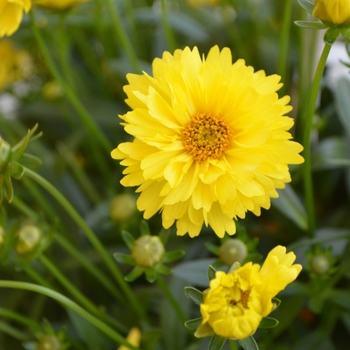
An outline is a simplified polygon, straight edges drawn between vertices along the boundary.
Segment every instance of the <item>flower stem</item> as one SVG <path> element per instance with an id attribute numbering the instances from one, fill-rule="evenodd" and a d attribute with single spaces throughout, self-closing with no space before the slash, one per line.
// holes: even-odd
<path id="1" fill-rule="evenodd" d="M 157 282 L 159 286 L 163 293 L 170 303 L 174 309 L 177 314 L 179 318 L 183 323 L 186 322 L 187 318 L 179 304 L 169 289 L 163 278 L 158 274 L 157 278 Z"/>
<path id="2" fill-rule="evenodd" d="M 177 46 L 176 43 L 173 31 L 171 27 L 169 22 L 166 4 L 166 0 L 161 0 L 161 6 L 162 12 L 161 16 L 163 29 L 165 33 L 167 43 L 168 47 L 171 52 L 174 52 Z"/>
<path id="3" fill-rule="evenodd" d="M 78 113 L 87 129 L 100 143 L 108 153 L 110 152 L 113 147 L 109 141 L 102 132 L 92 116 L 86 109 L 82 104 L 78 98 L 75 93 L 62 77 L 53 60 L 40 32 L 37 28 L 35 24 L 35 18 L 31 10 L 30 13 L 30 19 L 31 27 L 39 47 L 47 65 L 55 79 L 59 82 L 67 97 L 70 101 Z"/>
<path id="4" fill-rule="evenodd" d="M 32 330 L 37 330 L 41 328 L 40 324 L 34 321 L 30 318 L 24 316 L 12 310 L 0 307 L 0 316 L 6 318 L 8 318 L 24 325 Z"/>
<path id="5" fill-rule="evenodd" d="M 305 197 L 307 214 L 308 214 L 308 228 L 310 237 L 314 237 L 316 225 L 314 204 L 311 163 L 311 136 L 313 123 L 313 119 L 317 97 L 321 80 L 325 66 L 331 47 L 332 46 L 326 43 L 319 61 L 311 88 L 306 113 L 303 140 L 304 149 L 303 154 L 305 161 L 303 168 Z"/>
<path id="6" fill-rule="evenodd" d="M 234 340 L 230 340 L 230 350 L 238 350 L 237 342 Z"/>
<path id="7" fill-rule="evenodd" d="M 55 300 L 60 303 L 67 308 L 73 311 L 82 317 L 112 339 L 120 344 L 124 345 L 132 350 L 142 350 L 132 345 L 128 342 L 118 333 L 99 319 L 92 315 L 77 304 L 68 298 L 61 294 L 55 291 L 35 284 L 23 282 L 13 281 L 0 280 L 0 288 L 11 288 L 30 291 L 36 292 L 47 296 Z"/>
<path id="8" fill-rule="evenodd" d="M 142 319 L 146 319 L 145 312 L 129 286 L 125 281 L 119 269 L 98 238 L 75 209 L 67 200 L 54 186 L 41 176 L 28 168 L 24 167 L 25 175 L 26 175 L 44 188 L 58 201 L 71 217 L 75 221 L 85 234 L 101 257 L 121 288 L 123 293 L 130 303 L 131 306 L 134 310 Z"/>

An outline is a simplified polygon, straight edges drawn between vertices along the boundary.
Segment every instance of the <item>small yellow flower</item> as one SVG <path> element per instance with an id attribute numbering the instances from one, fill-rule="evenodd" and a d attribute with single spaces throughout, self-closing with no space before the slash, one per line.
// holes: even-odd
<path id="1" fill-rule="evenodd" d="M 140 330 L 136 327 L 132 327 L 126 339 L 130 344 L 136 347 L 138 347 L 140 344 L 141 338 L 141 334 Z M 130 348 L 124 345 L 122 345 L 116 350 L 130 350 Z"/>
<path id="2" fill-rule="evenodd" d="M 82 3 L 89 1 L 90 0 L 34 0 L 34 3 L 51 10 L 66 10 L 76 6 Z"/>
<path id="3" fill-rule="evenodd" d="M 350 0 L 315 0 L 313 12 L 313 16 L 318 18 L 328 25 L 334 24 L 337 25 L 350 25 Z"/>
<path id="4" fill-rule="evenodd" d="M 286 255 L 286 248 L 281 246 L 277 246 L 268 255 L 262 267 L 257 264 L 248 263 L 241 267 L 228 273 L 221 271 L 217 271 L 214 279 L 211 280 L 209 289 L 203 292 L 203 302 L 200 306 L 200 311 L 203 317 L 202 322 L 195 332 L 195 336 L 200 337 L 204 337 L 216 334 L 224 338 L 233 339 L 243 339 L 253 334 L 257 329 L 263 317 L 268 315 L 274 310 L 273 298 L 290 283 L 296 279 L 302 268 L 301 265 L 293 264 L 295 260 L 295 254 L 291 252 Z"/>
<path id="5" fill-rule="evenodd" d="M 133 142 L 121 143 L 111 154 L 112 158 L 121 160 L 121 164 L 127 167 L 124 171 L 125 176 L 120 182 L 125 186 L 139 186 L 136 192 L 140 193 L 136 207 L 144 213 L 144 218 L 148 219 L 160 211 L 164 228 L 169 228 L 176 221 L 178 236 L 188 233 L 192 237 L 199 235 L 203 225 L 210 226 L 219 237 L 223 237 L 226 232 L 231 235 L 236 231 L 234 219 L 245 217 L 247 210 L 259 216 L 262 208 L 270 208 L 270 198 L 279 196 L 276 189 L 284 188 L 286 183 L 291 181 L 288 164 L 300 164 L 304 159 L 298 154 L 303 149 L 301 145 L 290 140 L 292 136 L 288 131 L 294 124 L 293 119 L 285 115 L 292 109 L 289 105 L 289 95 L 279 98 L 276 91 L 282 86 L 279 75 L 266 76 L 264 71 L 256 72 L 241 59 L 232 64 L 231 50 L 225 47 L 222 51 L 214 45 L 206 58 L 201 56 L 197 48 L 178 50 L 173 55 L 168 52 L 153 61 L 153 76 L 128 74 L 129 85 L 124 88 L 128 97 L 126 101 L 133 110 L 122 116 L 125 131 L 133 137 Z"/>
<path id="6" fill-rule="evenodd" d="M 31 0 L 0 0 L 0 37 L 12 35 L 19 27 L 23 16 L 23 12 L 28 13 L 31 8 Z"/>

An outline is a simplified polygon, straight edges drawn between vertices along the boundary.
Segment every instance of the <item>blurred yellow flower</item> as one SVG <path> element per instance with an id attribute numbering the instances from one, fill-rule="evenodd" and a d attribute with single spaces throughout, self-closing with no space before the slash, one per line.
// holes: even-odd
<path id="1" fill-rule="evenodd" d="M 220 0 L 187 0 L 188 4 L 194 7 L 208 6 L 212 6 L 216 5 L 220 3 Z"/>
<path id="2" fill-rule="evenodd" d="M 34 3 L 51 10 L 64 10 L 69 9 L 75 6 L 88 1 L 90 0 L 34 0 Z"/>
<path id="3" fill-rule="evenodd" d="M 268 315 L 274 310 L 274 305 L 271 300 L 290 283 L 296 279 L 302 268 L 299 264 L 292 265 L 296 258 L 293 252 L 286 254 L 286 248 L 281 246 L 277 246 L 268 255 L 262 267 L 257 264 L 248 263 L 231 272 L 227 273 L 217 270 L 215 278 L 210 281 L 210 288 L 203 292 L 203 302 L 200 306 L 200 311 L 203 317 L 202 324 L 196 329 L 195 336 L 200 338 L 215 334 L 227 339 L 243 339 L 253 334 L 257 329 L 263 317 Z"/>
<path id="4" fill-rule="evenodd" d="M 141 338 L 141 334 L 140 330 L 136 327 L 132 327 L 126 339 L 130 344 L 136 347 L 138 347 L 140 344 Z M 130 348 L 124 345 L 122 345 L 116 350 L 130 350 Z"/>
<path id="5" fill-rule="evenodd" d="M 350 24 L 350 0 L 315 0 L 314 5 L 313 16 L 317 17 L 327 24 L 346 25 Z"/>
<path id="6" fill-rule="evenodd" d="M 12 35 L 18 28 L 21 22 L 23 16 L 23 12 L 28 12 L 31 8 L 31 0 L 0 0 L 0 37 Z"/>
<path id="7" fill-rule="evenodd" d="M 126 101 L 133 110 L 121 117 L 126 132 L 134 137 L 134 141 L 120 144 L 110 155 L 115 159 L 122 159 L 121 164 L 128 167 L 124 170 L 125 177 L 120 182 L 125 186 L 141 186 L 136 190 L 141 193 L 137 202 L 138 209 L 144 212 L 145 220 L 161 210 L 163 226 L 167 229 L 176 221 L 178 235 L 189 233 L 190 237 L 198 236 L 203 225 L 210 225 L 219 237 L 223 237 L 225 233 L 234 234 L 236 229 L 233 219 L 245 217 L 247 210 L 259 216 L 261 207 L 269 209 L 271 197 L 279 197 L 276 188 L 285 188 L 285 183 L 291 181 L 288 164 L 302 164 L 303 158 L 298 154 L 303 149 L 300 144 L 290 141 L 292 136 L 288 131 L 293 125 L 293 119 L 284 115 L 292 109 L 288 104 L 289 96 L 279 98 L 276 92 L 281 86 L 278 75 L 266 76 L 264 71 L 254 72 L 253 68 L 245 65 L 244 59 L 233 63 L 230 49 L 224 48 L 221 52 L 216 45 L 210 51 L 206 59 L 201 57 L 196 46 L 192 51 L 187 47 L 183 50 L 176 50 L 173 56 L 168 52 L 153 61 L 153 76 L 128 74 L 129 85 L 124 88 L 128 97 Z"/>
<path id="8" fill-rule="evenodd" d="M 4 90 L 18 80 L 28 78 L 33 72 L 33 64 L 30 55 L 26 52 L 15 48 L 10 41 L 6 40 L 0 40 L 0 91 Z"/>

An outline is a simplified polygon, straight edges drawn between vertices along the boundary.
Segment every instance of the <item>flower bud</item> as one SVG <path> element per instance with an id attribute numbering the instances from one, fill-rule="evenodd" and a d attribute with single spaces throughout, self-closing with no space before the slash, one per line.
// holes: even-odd
<path id="1" fill-rule="evenodd" d="M 46 335 L 41 338 L 39 343 L 38 346 L 38 350 L 60 350 L 60 346 L 61 346 L 60 342 L 57 338 L 56 336 L 50 335 Z"/>
<path id="2" fill-rule="evenodd" d="M 142 236 L 136 240 L 132 248 L 132 256 L 137 264 L 138 265 L 144 267 L 151 267 L 155 265 L 160 262 L 165 252 L 163 244 L 158 236 L 144 235 L 146 236 Z"/>
<path id="3" fill-rule="evenodd" d="M 313 16 L 318 18 L 325 23 L 329 25 L 350 25 L 350 0 L 315 0 L 313 12 Z"/>
<path id="4" fill-rule="evenodd" d="M 247 256 L 248 252 L 245 243 L 238 239 L 227 239 L 220 247 L 219 252 L 219 256 L 220 260 L 224 262 L 226 265 L 230 266 L 236 262 L 242 263 Z"/>
<path id="5" fill-rule="evenodd" d="M 322 255 L 317 255 L 311 258 L 310 265 L 312 272 L 318 275 L 323 275 L 328 273 L 331 266 L 330 267 L 330 262 L 328 258 L 326 256 Z"/>
<path id="6" fill-rule="evenodd" d="M 125 221 L 129 219 L 134 213 L 136 209 L 136 204 L 135 200 L 133 196 L 129 194 L 122 194 L 115 196 L 112 200 L 110 206 L 110 216 L 112 220 L 119 221 Z"/>
<path id="7" fill-rule="evenodd" d="M 18 241 L 16 245 L 15 246 L 15 250 L 16 250 L 18 254 L 25 254 L 31 251 L 37 246 L 40 241 L 41 237 L 41 233 L 40 231 L 36 226 L 32 225 L 25 225 L 19 230 L 18 235 Z"/>

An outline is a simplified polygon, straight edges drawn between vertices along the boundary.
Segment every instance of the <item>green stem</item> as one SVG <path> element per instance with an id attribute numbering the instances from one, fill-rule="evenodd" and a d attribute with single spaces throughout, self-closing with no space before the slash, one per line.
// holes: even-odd
<path id="1" fill-rule="evenodd" d="M 30 266 L 28 265 L 23 268 L 23 269 L 26 274 L 30 277 L 37 283 L 47 288 L 52 288 L 51 284 L 44 278 L 34 269 Z"/>
<path id="2" fill-rule="evenodd" d="M 0 317 L 4 317 L 15 321 L 24 325 L 29 328 L 33 330 L 37 330 L 41 328 L 40 324 L 34 321 L 30 318 L 24 316 L 16 312 L 15 311 L 0 307 Z"/>
<path id="3" fill-rule="evenodd" d="M 23 290 L 31 291 L 45 295 L 55 300 L 61 304 L 65 307 L 73 311 L 82 317 L 112 339 L 118 343 L 126 346 L 132 350 L 142 350 L 137 348 L 124 339 L 122 336 L 110 327 L 100 320 L 86 311 L 76 303 L 59 293 L 53 290 L 37 285 L 29 283 L 14 281 L 10 281 L 0 280 L 0 288 L 11 288 Z"/>
<path id="4" fill-rule="evenodd" d="M 237 341 L 235 340 L 230 340 L 230 350 L 238 350 L 238 348 Z"/>
<path id="5" fill-rule="evenodd" d="M 112 23 L 115 34 L 119 41 L 121 45 L 125 50 L 131 65 L 136 73 L 140 73 L 141 71 L 138 59 L 130 40 L 122 25 L 122 19 L 117 10 L 113 0 L 105 0 L 109 13 L 112 19 Z"/>
<path id="6" fill-rule="evenodd" d="M 72 104 L 78 113 L 87 129 L 100 143 L 108 153 L 110 152 L 113 147 L 109 141 L 102 132 L 92 116 L 85 108 L 69 85 L 65 82 L 55 64 L 53 60 L 40 32 L 37 28 L 35 24 L 35 19 L 32 11 L 30 11 L 30 19 L 31 27 L 39 47 L 47 65 L 55 79 L 58 81 L 65 93 L 65 94 Z"/>
<path id="7" fill-rule="evenodd" d="M 167 285 L 161 276 L 158 273 L 157 281 L 159 286 L 163 293 L 170 303 L 174 309 L 177 314 L 179 318 L 183 323 L 186 322 L 187 318 L 185 314 L 177 301 L 169 289 Z"/>
<path id="8" fill-rule="evenodd" d="M 287 70 L 287 62 L 289 43 L 289 39 L 290 29 L 292 21 L 291 22 L 293 4 L 293 0 L 285 0 L 285 6 L 284 10 L 282 30 L 280 38 L 279 54 L 278 59 L 278 74 L 282 77 L 282 81 L 286 82 Z M 284 95 L 285 88 L 283 86 L 280 91 L 280 95 Z"/>
<path id="9" fill-rule="evenodd" d="M 165 33 L 167 44 L 168 47 L 171 52 L 174 52 L 177 46 L 173 31 L 171 26 L 170 25 L 168 17 L 167 9 L 166 4 L 166 0 L 161 0 L 161 6 L 162 12 L 161 17 L 163 29 Z"/>
<path id="10" fill-rule="evenodd" d="M 58 201 L 71 217 L 75 221 L 85 234 L 86 236 L 99 254 L 114 277 L 123 291 L 123 293 L 130 303 L 131 306 L 142 319 L 146 319 L 145 312 L 129 286 L 125 281 L 121 273 L 116 264 L 95 234 L 86 223 L 75 209 L 59 191 L 49 182 L 38 174 L 24 166 L 25 174 L 44 188 Z"/>
<path id="11" fill-rule="evenodd" d="M 313 119 L 317 97 L 322 76 L 329 53 L 331 49 L 331 45 L 325 44 L 321 57 L 320 57 L 311 89 L 306 113 L 303 140 L 304 149 L 303 154 L 305 161 L 303 168 L 305 197 L 307 214 L 308 214 L 308 226 L 310 237 L 314 237 L 316 225 L 314 204 L 311 163 L 311 136 L 313 123 Z"/>
<path id="12" fill-rule="evenodd" d="M 17 340 L 22 342 L 26 340 L 28 340 L 28 335 L 9 324 L 1 320 L 0 321 L 0 333 L 9 335 L 10 336 L 13 338 L 17 339 Z"/>

